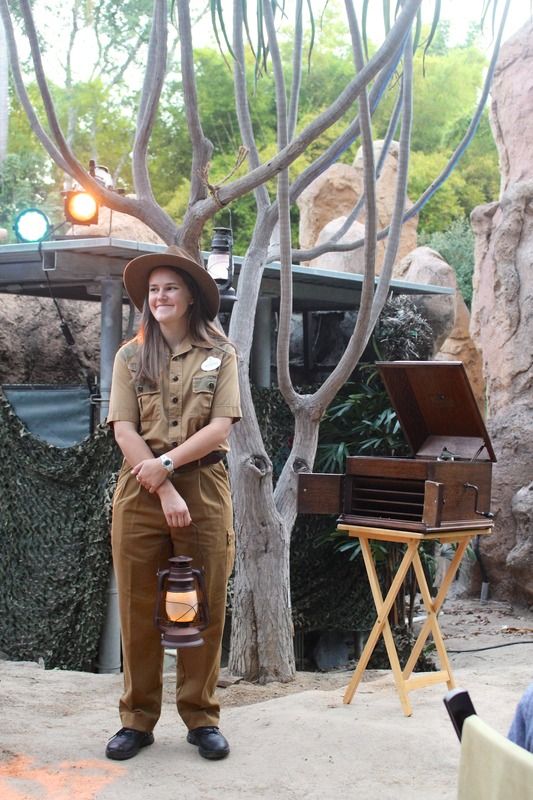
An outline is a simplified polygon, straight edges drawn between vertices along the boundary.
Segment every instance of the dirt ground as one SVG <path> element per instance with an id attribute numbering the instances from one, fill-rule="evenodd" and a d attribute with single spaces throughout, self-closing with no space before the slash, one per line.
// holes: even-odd
<path id="1" fill-rule="evenodd" d="M 332 800 L 339 797 L 373 800 L 447 800 L 455 797 L 459 744 L 442 702 L 445 683 L 411 692 L 412 717 L 404 717 L 389 670 L 368 670 L 351 704 L 343 705 L 343 693 L 352 671 L 322 673 L 298 672 L 294 683 L 260 686 L 240 681 L 218 691 L 223 709 L 221 727 L 233 746 L 230 757 L 220 762 L 206 762 L 185 739 L 185 730 L 173 706 L 173 674 L 166 673 L 163 713 L 155 732 L 156 742 L 127 763 L 107 761 L 103 753 L 106 740 L 120 726 L 116 710 L 122 676 L 44 670 L 34 663 L 0 661 L 0 800 L 168 800 L 184 795 L 189 800 Z M 502 733 L 506 734 L 517 702 L 526 686 L 533 680 L 533 610 L 515 609 L 504 603 L 454 599 L 445 602 L 440 620 L 457 685 L 469 690 L 478 714 Z"/>

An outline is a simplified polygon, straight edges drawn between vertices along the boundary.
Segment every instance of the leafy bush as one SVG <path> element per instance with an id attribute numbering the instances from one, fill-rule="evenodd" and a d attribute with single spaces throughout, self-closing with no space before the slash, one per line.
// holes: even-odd
<path id="1" fill-rule="evenodd" d="M 463 218 L 454 221 L 446 230 L 419 236 L 419 244 L 428 246 L 435 250 L 455 269 L 458 286 L 468 307 L 470 308 L 472 297 L 472 277 L 474 266 L 474 235 L 468 220 Z"/>
<path id="2" fill-rule="evenodd" d="M 329 409 L 322 423 L 315 467 L 318 471 L 333 472 L 343 472 L 346 456 L 360 454 L 393 456 L 397 457 L 408 455 L 409 449 L 394 410 L 378 372 L 373 365 L 363 365 L 359 370 L 359 381 L 346 384 L 338 395 L 338 399 Z M 433 345 L 430 326 L 406 296 L 390 299 L 380 315 L 373 337 L 373 348 L 380 360 L 423 360 L 429 358 Z"/>

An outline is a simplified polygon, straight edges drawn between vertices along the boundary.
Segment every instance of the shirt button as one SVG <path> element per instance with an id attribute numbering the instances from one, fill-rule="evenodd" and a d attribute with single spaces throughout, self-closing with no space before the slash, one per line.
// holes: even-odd
<path id="1" fill-rule="evenodd" d="M 177 420 L 173 420 L 171 424 L 173 425 L 171 426 L 176 426 L 178 425 L 178 421 Z"/>
<path id="2" fill-rule="evenodd" d="M 178 445 L 178 443 L 176 442 L 171 442 L 172 447 L 177 447 Z"/>
<path id="3" fill-rule="evenodd" d="M 177 403 L 178 402 L 178 398 L 174 396 L 174 397 L 171 398 L 171 399 L 173 403 Z"/>
<path id="4" fill-rule="evenodd" d="M 175 382 L 179 380 L 179 379 L 177 375 L 176 375 L 172 377 L 172 380 Z"/>

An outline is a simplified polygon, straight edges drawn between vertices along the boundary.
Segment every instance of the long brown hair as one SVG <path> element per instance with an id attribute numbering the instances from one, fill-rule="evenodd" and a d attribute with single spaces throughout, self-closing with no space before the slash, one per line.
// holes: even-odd
<path id="1" fill-rule="evenodd" d="M 141 322 L 138 331 L 134 339 L 139 345 L 136 379 L 141 382 L 144 380 L 157 384 L 166 365 L 170 353 L 170 349 L 161 332 L 160 328 L 149 307 L 148 296 L 144 300 Z M 189 307 L 188 324 L 188 333 L 192 343 L 196 345 L 209 347 L 229 341 L 223 332 L 216 327 L 209 319 L 203 295 L 195 281 L 191 278 L 189 274 L 175 267 L 167 267 L 174 271 L 183 281 L 191 295 L 193 302 Z"/>

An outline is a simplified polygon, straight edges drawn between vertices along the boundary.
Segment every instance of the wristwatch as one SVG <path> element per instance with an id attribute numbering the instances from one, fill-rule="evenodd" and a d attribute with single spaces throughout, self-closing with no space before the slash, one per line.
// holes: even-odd
<path id="1" fill-rule="evenodd" d="M 159 459 L 162 465 L 170 476 L 174 471 L 174 465 L 172 459 L 167 455 L 160 455 Z"/>

